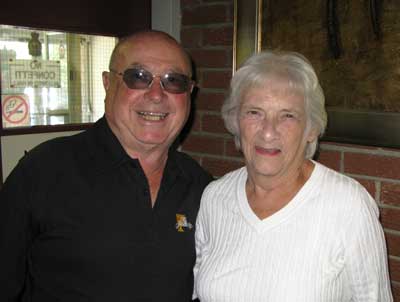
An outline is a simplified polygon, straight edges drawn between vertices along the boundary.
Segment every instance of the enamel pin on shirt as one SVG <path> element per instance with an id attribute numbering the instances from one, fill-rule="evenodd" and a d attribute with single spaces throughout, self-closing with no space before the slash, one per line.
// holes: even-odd
<path id="1" fill-rule="evenodd" d="M 191 230 L 193 227 L 193 225 L 189 222 L 187 220 L 186 216 L 183 214 L 176 214 L 176 219 L 177 223 L 176 224 L 176 228 L 178 232 L 185 232 L 185 229 Z"/>

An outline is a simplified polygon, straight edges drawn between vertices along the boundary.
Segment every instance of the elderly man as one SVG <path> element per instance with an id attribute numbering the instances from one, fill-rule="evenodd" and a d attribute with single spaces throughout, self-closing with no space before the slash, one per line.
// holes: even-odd
<path id="1" fill-rule="evenodd" d="M 25 156 L 7 179 L 0 194 L 0 301 L 97 301 L 190 301 L 193 287 L 192 268 L 195 260 L 194 237 L 194 226 L 202 190 L 212 178 L 192 159 L 170 147 L 187 121 L 190 109 L 190 94 L 193 88 L 190 59 L 180 45 L 169 35 L 154 30 L 135 34 L 120 41 L 114 50 L 110 62 L 110 70 L 103 73 L 103 83 L 106 91 L 105 115 L 88 130 L 77 135 L 49 141 L 35 148 Z"/>

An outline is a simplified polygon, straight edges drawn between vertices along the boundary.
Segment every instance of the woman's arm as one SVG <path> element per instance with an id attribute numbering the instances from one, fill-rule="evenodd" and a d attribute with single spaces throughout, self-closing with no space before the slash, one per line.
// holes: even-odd
<path id="1" fill-rule="evenodd" d="M 352 212 L 348 227 L 344 234 L 345 238 L 345 270 L 348 276 L 353 294 L 353 301 L 389 302 L 393 301 L 390 286 L 390 280 L 388 270 L 387 252 L 383 230 L 378 218 L 379 214 L 378 207 L 373 199 L 363 187 L 353 196 L 355 207 Z"/>

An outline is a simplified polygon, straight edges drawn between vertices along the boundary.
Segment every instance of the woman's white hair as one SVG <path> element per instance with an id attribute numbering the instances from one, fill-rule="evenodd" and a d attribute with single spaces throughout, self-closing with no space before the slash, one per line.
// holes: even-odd
<path id="1" fill-rule="evenodd" d="M 236 147 L 240 150 L 239 112 L 241 103 L 247 91 L 254 87 L 262 87 L 269 79 L 283 79 L 288 82 L 288 89 L 301 93 L 304 97 L 304 103 L 307 116 L 307 124 L 306 131 L 315 130 L 319 136 L 323 136 L 327 123 L 327 114 L 325 108 L 325 100 L 324 95 L 316 74 L 311 64 L 305 57 L 298 53 L 294 52 L 289 52 L 265 50 L 250 57 L 244 63 L 235 73 L 231 81 L 229 96 L 225 100 L 221 110 L 223 119 L 227 130 L 234 135 Z M 312 158 L 315 153 L 318 143 L 317 139 L 312 142 L 307 144 L 305 155 L 306 158 Z"/>

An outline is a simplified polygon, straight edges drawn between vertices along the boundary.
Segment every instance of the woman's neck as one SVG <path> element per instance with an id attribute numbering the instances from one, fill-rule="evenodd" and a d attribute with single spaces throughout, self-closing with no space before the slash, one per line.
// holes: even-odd
<path id="1" fill-rule="evenodd" d="M 311 161 L 307 160 L 301 165 L 301 167 L 285 177 L 274 178 L 262 177 L 255 177 L 249 174 L 246 184 L 246 192 L 250 207 L 261 220 L 273 214 L 281 209 L 293 199 L 293 198 L 304 185 L 311 175 L 314 167 L 314 165 Z"/>

